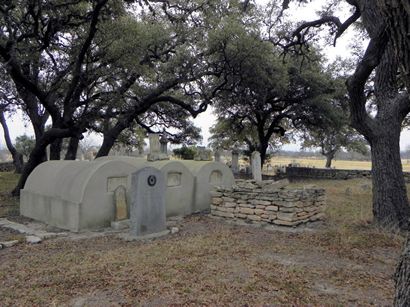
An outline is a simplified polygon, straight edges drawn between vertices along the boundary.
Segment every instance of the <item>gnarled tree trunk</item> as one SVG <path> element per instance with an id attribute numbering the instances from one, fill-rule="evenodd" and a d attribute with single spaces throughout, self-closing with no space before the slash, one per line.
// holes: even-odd
<path id="1" fill-rule="evenodd" d="M 25 183 L 28 177 L 34 169 L 36 167 L 42 162 L 43 162 L 44 152 L 47 146 L 57 139 L 61 139 L 66 137 L 79 136 L 78 128 L 73 128 L 68 129 L 50 128 L 52 129 L 46 131 L 40 139 L 36 141 L 36 144 L 29 157 L 29 159 L 25 165 L 19 180 L 16 186 L 12 192 L 12 195 L 16 196 L 20 196 L 20 190 L 24 188 Z"/>
<path id="2" fill-rule="evenodd" d="M 395 278 L 395 288 L 394 307 L 405 307 L 410 306 L 410 238 L 409 236 L 402 252 L 399 263 L 396 269 Z"/>
<path id="3" fill-rule="evenodd" d="M 25 103 L 24 111 L 26 112 L 30 119 L 31 124 L 33 128 L 36 141 L 41 138 L 45 130 L 45 125 L 49 117 L 49 115 L 45 110 L 41 110 L 38 100 L 35 95 L 31 93 L 23 87 L 17 86 L 19 94 Z M 47 161 L 47 154 L 45 149 L 43 155 L 42 161 Z M 29 75 L 29 68 L 25 66 L 25 72 Z"/>
<path id="4" fill-rule="evenodd" d="M 365 54 L 362 60 L 358 65 L 355 72 L 347 83 L 349 93 L 352 125 L 367 139 L 371 146 L 372 156 L 373 204 L 374 217 L 377 223 L 390 228 L 409 229 L 410 210 L 402 170 L 399 145 L 401 124 L 408 113 L 410 104 L 409 97 L 399 91 L 397 78 L 398 60 L 395 55 L 392 42 L 383 23 L 384 18 L 379 9 L 373 2 L 367 0 L 363 2 L 362 20 L 371 38 Z M 374 85 L 375 103 L 378 109 L 375 118 L 368 114 L 366 107 L 365 85 L 373 71 L 375 71 Z"/>
<path id="5" fill-rule="evenodd" d="M 15 173 L 21 173 L 23 169 L 24 163 L 22 154 L 18 152 L 12 143 L 10 136 L 9 130 L 7 124 L 6 119 L 5 119 L 3 110 L 1 110 L 0 113 L 0 124 L 2 125 L 3 129 L 5 142 L 8 149 L 11 154 L 13 159 L 13 163 L 15 167 Z"/>
<path id="6" fill-rule="evenodd" d="M 61 155 L 62 145 L 63 139 L 55 139 L 50 145 L 50 155 L 49 159 L 52 160 L 59 160 L 61 159 Z"/>
<path id="7" fill-rule="evenodd" d="M 269 146 L 269 143 L 265 141 L 260 143 L 259 149 L 261 157 L 261 168 L 265 164 L 267 155 L 267 150 Z"/>
<path id="8" fill-rule="evenodd" d="M 96 156 L 96 158 L 108 155 L 112 147 L 114 146 L 115 142 L 123 130 L 127 128 L 129 124 L 129 122 L 125 120 L 122 120 L 117 122 L 114 127 L 105 129 L 103 138 L 103 142 Z"/>
<path id="9" fill-rule="evenodd" d="M 325 167 L 327 168 L 331 168 L 332 161 L 334 157 L 334 154 L 332 153 L 327 154 L 325 155 L 326 159 L 326 162 Z"/>
<path id="10" fill-rule="evenodd" d="M 65 160 L 74 160 L 77 158 L 77 154 L 79 143 L 79 139 L 75 137 L 71 137 L 68 146 L 67 151 L 65 156 Z"/>
<path id="11" fill-rule="evenodd" d="M 410 216 L 410 208 L 408 204 L 406 189 L 402 168 L 399 143 L 400 139 L 400 126 L 387 128 L 387 123 L 383 126 L 386 128 L 378 133 L 375 138 L 371 140 L 372 164 L 373 198 L 373 215 L 380 225 L 391 229 L 397 227 L 404 229 L 408 229 Z"/>

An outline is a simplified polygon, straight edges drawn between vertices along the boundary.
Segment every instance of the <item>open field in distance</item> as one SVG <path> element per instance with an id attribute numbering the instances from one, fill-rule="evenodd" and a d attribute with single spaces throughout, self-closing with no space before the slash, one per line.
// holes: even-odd
<path id="1" fill-rule="evenodd" d="M 319 159 L 315 157 L 309 158 L 297 158 L 281 156 L 276 156 L 278 157 L 273 157 L 270 161 L 271 166 L 279 165 L 281 166 L 285 166 L 291 163 L 298 163 L 302 166 L 309 167 L 324 168 L 325 164 L 325 159 Z M 332 167 L 335 167 L 337 169 L 347 169 L 370 170 L 371 168 L 371 161 L 361 161 L 339 160 L 332 160 Z M 402 161 L 404 171 L 410 172 L 410 160 L 404 158 Z"/>

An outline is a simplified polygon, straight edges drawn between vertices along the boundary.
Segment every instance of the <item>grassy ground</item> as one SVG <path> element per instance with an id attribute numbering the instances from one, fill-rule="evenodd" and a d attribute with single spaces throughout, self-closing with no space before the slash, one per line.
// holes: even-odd
<path id="1" fill-rule="evenodd" d="M 316 184 L 327 189 L 327 222 L 313 231 L 289 232 L 269 230 L 247 226 L 236 226 L 201 215 L 187 217 L 181 224 L 179 233 L 149 242 L 125 242 L 113 236 L 79 240 L 55 239 L 45 241 L 39 245 L 20 245 L 0 251 L 0 294 L 2 306 L 23 305 L 129 306 L 140 305 L 154 306 L 173 305 L 189 305 L 250 306 L 274 304 L 297 305 L 388 305 L 392 303 L 393 289 L 392 277 L 403 240 L 400 235 L 388 233 L 371 225 L 371 198 L 370 181 L 361 180 L 301 182 L 292 185 Z"/>
<path id="2" fill-rule="evenodd" d="M 18 198 L 11 197 L 10 192 L 15 186 L 19 177 L 19 175 L 9 172 L 0 172 L 0 218 L 5 216 L 14 215 L 18 214 Z"/>
<path id="3" fill-rule="evenodd" d="M 297 159 L 299 158 L 283 157 L 279 156 L 277 157 L 273 157 L 270 162 L 272 166 L 279 165 L 283 166 L 292 163 L 298 163 L 302 166 L 306 166 L 320 168 L 324 168 L 325 164 L 325 159 L 309 158 Z M 333 160 L 332 163 L 332 167 L 335 167 L 337 169 L 354 169 L 371 170 L 371 161 L 359 161 L 337 160 Z M 402 161 L 404 171 L 410 171 L 410 160 L 404 159 Z"/>

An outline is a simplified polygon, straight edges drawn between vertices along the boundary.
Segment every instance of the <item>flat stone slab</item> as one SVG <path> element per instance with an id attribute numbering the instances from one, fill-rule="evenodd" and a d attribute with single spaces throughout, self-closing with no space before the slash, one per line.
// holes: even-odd
<path id="1" fill-rule="evenodd" d="M 1 218 L 0 221 L 0 226 L 18 231 L 18 232 L 23 234 L 32 235 L 40 238 L 41 239 L 46 239 L 61 236 L 67 236 L 67 232 L 58 232 L 60 233 L 49 232 L 42 230 L 35 229 L 32 227 L 7 220 L 6 218 Z M 42 225 L 44 224 L 40 224 L 38 225 Z"/>
<path id="2" fill-rule="evenodd" d="M 8 241 L 0 242 L 1 249 L 2 248 L 4 247 L 5 248 L 11 247 L 18 244 L 20 242 L 17 240 L 10 240 L 12 241 Z"/>
<path id="3" fill-rule="evenodd" d="M 156 233 L 152 233 L 147 235 L 140 236 L 136 236 L 129 233 L 120 234 L 119 237 L 124 240 L 127 241 L 140 241 L 156 239 L 157 238 L 168 235 L 170 232 L 171 231 L 167 229 L 167 230 Z"/>
<path id="4" fill-rule="evenodd" d="M 126 219 L 124 220 L 116 221 L 112 221 L 111 224 L 111 228 L 113 228 L 115 230 L 122 230 L 130 228 L 130 219 Z"/>
<path id="5" fill-rule="evenodd" d="M 37 244 L 42 242 L 42 239 L 36 236 L 28 235 L 30 236 L 26 236 L 26 243 L 33 244 Z"/>

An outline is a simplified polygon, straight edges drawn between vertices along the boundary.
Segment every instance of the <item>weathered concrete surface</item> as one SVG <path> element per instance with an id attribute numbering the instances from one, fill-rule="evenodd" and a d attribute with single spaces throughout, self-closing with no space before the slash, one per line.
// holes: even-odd
<path id="1" fill-rule="evenodd" d="M 121 161 L 50 161 L 40 164 L 29 177 L 24 188 L 21 192 L 20 203 L 20 210 L 22 215 L 41 221 L 53 226 L 74 231 L 107 227 L 115 218 L 114 190 L 120 185 L 128 186 L 128 175 L 136 169 L 129 164 Z"/>
<path id="2" fill-rule="evenodd" d="M 251 155 L 251 165 L 252 171 L 251 169 L 253 179 L 259 182 L 262 181 L 262 177 L 261 158 L 260 154 L 258 151 L 254 151 Z"/>
<path id="3" fill-rule="evenodd" d="M 148 166 L 156 168 L 164 174 L 166 182 L 166 194 L 165 198 L 166 206 L 166 213 L 167 217 L 181 215 L 183 216 L 191 213 L 195 211 L 193 199 L 194 187 L 194 177 L 190 170 L 180 161 L 172 160 L 166 160 L 150 162 L 144 159 L 124 156 L 109 156 L 96 159 L 99 160 L 119 160 L 130 164 L 135 167 L 136 170 Z M 130 201 L 128 192 L 128 203 Z"/>
<path id="4" fill-rule="evenodd" d="M 193 199 L 194 203 L 193 205 L 194 211 L 201 211 L 210 209 L 211 192 L 215 186 L 221 187 L 230 188 L 234 185 L 234 177 L 230 168 L 219 162 L 212 162 L 183 160 L 181 161 L 191 172 L 195 178 L 194 196 Z"/>
<path id="5" fill-rule="evenodd" d="M 163 173 L 157 169 L 152 167 L 144 167 L 131 175 L 131 195 L 130 218 L 130 234 L 137 237 L 143 237 L 163 233 L 166 229 L 165 191 L 165 179 Z"/>

